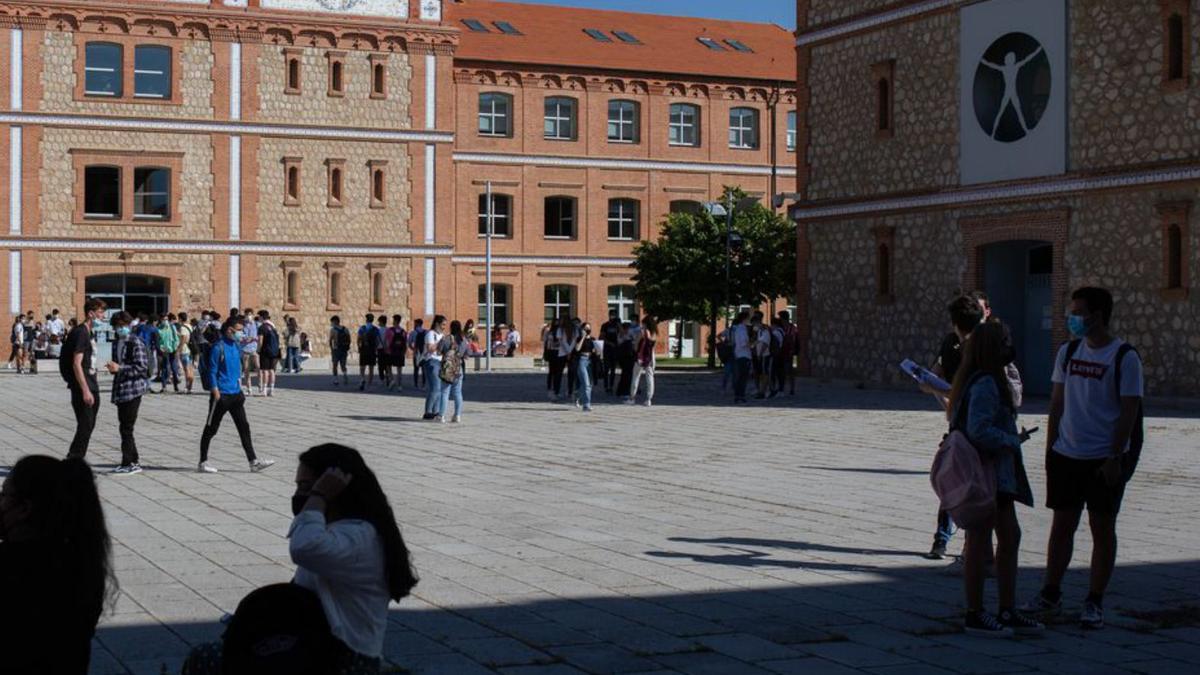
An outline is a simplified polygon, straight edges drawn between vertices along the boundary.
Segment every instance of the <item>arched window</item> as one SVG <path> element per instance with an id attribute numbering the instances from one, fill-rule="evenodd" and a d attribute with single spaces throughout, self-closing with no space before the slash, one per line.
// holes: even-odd
<path id="1" fill-rule="evenodd" d="M 289 55 L 287 58 L 287 80 L 285 89 L 286 93 L 299 93 L 301 88 L 301 63 L 298 55 Z"/>
<path id="2" fill-rule="evenodd" d="M 374 270 L 371 274 L 371 305 L 378 307 L 384 305 L 384 276 L 382 272 Z"/>
<path id="3" fill-rule="evenodd" d="M 344 85 L 344 54 L 340 52 L 331 52 L 326 55 L 329 60 L 329 70 L 328 95 L 333 96 L 343 96 L 345 92 Z"/>
<path id="4" fill-rule="evenodd" d="M 1184 263 L 1183 256 L 1183 239 L 1181 226 L 1175 224 L 1168 226 L 1166 234 L 1167 240 L 1167 289 L 1173 289 L 1182 288 Z"/>
<path id="5" fill-rule="evenodd" d="M 639 239 L 639 201 L 632 199 L 618 198 L 609 200 L 608 217 L 608 236 L 609 240 L 630 241 Z"/>
<path id="6" fill-rule="evenodd" d="M 90 96 L 121 97 L 123 90 L 122 82 L 123 68 L 123 47 L 118 44 L 102 42 L 88 42 L 85 47 L 85 78 L 84 94 Z"/>
<path id="7" fill-rule="evenodd" d="M 576 218 L 576 199 L 568 196 L 551 196 L 544 199 L 544 237 L 555 239 L 568 239 L 576 236 L 575 226 Z"/>
<path id="8" fill-rule="evenodd" d="M 482 136 L 509 137 L 512 132 L 511 116 L 512 112 L 512 97 L 507 94 L 495 92 L 481 93 L 479 99 L 478 124 L 478 133 Z"/>
<path id="9" fill-rule="evenodd" d="M 504 284 L 492 284 L 493 300 L 492 304 L 493 310 L 491 325 L 495 326 L 503 324 L 508 326 L 511 322 L 510 317 L 511 286 Z M 487 307 L 486 284 L 479 284 L 478 289 L 478 305 L 477 322 L 481 325 L 487 325 Z"/>
<path id="10" fill-rule="evenodd" d="M 736 149 L 754 149 L 758 148 L 759 128 L 759 118 L 758 111 L 751 108 L 739 107 L 731 109 L 730 114 L 729 139 L 729 147 Z"/>
<path id="11" fill-rule="evenodd" d="M 298 202 L 300 197 L 300 171 L 299 166 L 287 166 L 286 173 L 286 198 L 294 202 Z"/>
<path id="12" fill-rule="evenodd" d="M 373 205 L 382 205 L 385 200 L 385 175 L 383 169 L 379 168 L 372 169 L 372 199 Z"/>
<path id="13" fill-rule="evenodd" d="M 544 138 L 550 140 L 576 140 L 576 100 L 568 97 L 548 97 L 545 101 Z"/>
<path id="14" fill-rule="evenodd" d="M 342 272 L 335 271 L 330 273 L 329 280 L 329 293 L 328 304 L 333 307 L 338 307 L 341 305 L 342 287 Z"/>
<path id="15" fill-rule="evenodd" d="M 576 287 L 572 285 L 555 284 L 546 286 L 544 292 L 544 319 L 548 323 L 554 319 L 569 319 L 575 316 Z"/>
<path id="16" fill-rule="evenodd" d="M 492 222 L 492 233 L 494 237 L 511 237 L 512 196 L 493 193 L 491 206 Z M 478 232 L 480 236 L 487 236 L 489 210 L 487 200 L 487 193 L 479 194 L 478 203 Z"/>
<path id="17" fill-rule="evenodd" d="M 386 68 L 384 63 L 374 63 L 372 70 L 372 95 L 375 97 L 386 97 Z"/>
<path id="18" fill-rule="evenodd" d="M 630 285 L 616 285 L 608 287 L 607 297 L 608 310 L 617 312 L 618 318 L 622 321 L 637 321 L 638 311 L 635 295 L 635 287 Z"/>
<path id="19" fill-rule="evenodd" d="M 1184 80 L 1186 67 L 1185 58 L 1185 33 L 1184 19 L 1179 13 L 1171 15 L 1167 21 L 1166 55 L 1167 59 L 1167 81 Z"/>
<path id="20" fill-rule="evenodd" d="M 299 291 L 299 279 L 298 272 L 294 270 L 290 270 L 286 273 L 285 290 L 285 304 L 291 307 L 298 305 Z"/>
<path id="21" fill-rule="evenodd" d="M 338 205 L 342 201 L 343 183 L 343 178 L 341 168 L 332 168 L 330 172 L 330 185 L 329 192 L 331 201 Z"/>
<path id="22" fill-rule="evenodd" d="M 696 105 L 681 103 L 671 104 L 669 111 L 669 144 L 676 146 L 699 146 L 700 142 L 699 126 L 700 118 L 700 110 Z"/>

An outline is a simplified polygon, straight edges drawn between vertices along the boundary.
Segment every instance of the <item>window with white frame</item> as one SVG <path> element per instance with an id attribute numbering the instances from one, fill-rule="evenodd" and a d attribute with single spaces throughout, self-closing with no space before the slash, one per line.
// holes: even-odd
<path id="1" fill-rule="evenodd" d="M 491 325 L 493 326 L 510 324 L 510 316 L 509 311 L 511 292 L 511 286 L 504 284 L 493 284 L 492 310 L 493 309 Z M 487 284 L 479 284 L 478 289 L 478 307 L 477 320 L 480 325 L 487 325 Z"/>
<path id="2" fill-rule="evenodd" d="M 548 97 L 545 101 L 544 138 L 550 140 L 575 140 L 575 129 L 576 103 L 575 99 L 566 97 Z"/>
<path id="3" fill-rule="evenodd" d="M 678 103 L 670 105 L 669 112 L 669 144 L 679 146 L 699 146 L 699 109 L 696 105 Z"/>
<path id="4" fill-rule="evenodd" d="M 507 237 L 511 236 L 510 224 L 512 211 L 512 196 L 492 193 L 491 197 L 492 231 L 494 237 Z M 487 236 L 489 204 L 488 206 L 487 193 L 478 195 L 478 213 L 479 223 L 478 232 L 480 236 Z"/>
<path id="5" fill-rule="evenodd" d="M 122 68 L 123 48 L 119 44 L 100 42 L 88 42 L 85 47 L 85 79 L 84 94 L 90 96 L 120 97 L 123 91 L 122 80 Z"/>
<path id="6" fill-rule="evenodd" d="M 795 152 L 796 148 L 797 132 L 797 111 L 788 111 L 787 116 L 786 141 L 786 148 L 788 152 Z"/>
<path id="7" fill-rule="evenodd" d="M 548 323 L 555 319 L 568 320 L 575 316 L 575 296 L 576 287 L 571 285 L 556 284 L 546 286 L 544 292 L 544 320 Z"/>
<path id="8" fill-rule="evenodd" d="M 730 110 L 729 141 L 729 147 L 736 149 L 756 149 L 758 145 L 758 130 L 759 126 L 757 109 L 740 107 Z"/>
<path id="9" fill-rule="evenodd" d="M 624 198 L 609 199 L 608 220 L 608 236 L 609 240 L 631 241 L 638 238 L 639 222 L 639 204 L 637 200 Z"/>
<path id="10" fill-rule="evenodd" d="M 511 118 L 512 104 L 512 98 L 509 94 L 497 93 L 484 93 L 479 96 L 478 133 L 483 136 L 508 137 L 512 132 Z"/>
<path id="11" fill-rule="evenodd" d="M 621 321 L 636 322 L 638 317 L 637 305 L 635 297 L 635 287 L 630 285 L 618 285 L 608 287 L 608 308 L 610 312 L 616 312 L 618 317 Z"/>
<path id="12" fill-rule="evenodd" d="M 611 100 L 608 105 L 608 126 L 607 137 L 610 142 L 619 143 L 638 143 L 638 105 L 635 101 L 621 100 Z"/>
<path id="13" fill-rule="evenodd" d="M 166 168 L 152 167 L 139 167 L 134 170 L 134 219 L 165 220 L 169 218 L 170 192 L 170 170 Z"/>
<path id="14" fill-rule="evenodd" d="M 140 45 L 135 47 L 134 56 L 134 97 L 141 98 L 166 99 L 171 97 L 171 68 L 172 56 L 170 47 L 154 45 Z"/>
<path id="15" fill-rule="evenodd" d="M 573 197 L 559 196 L 551 196 L 544 199 L 544 237 L 550 239 L 568 239 L 575 237 L 576 201 Z"/>

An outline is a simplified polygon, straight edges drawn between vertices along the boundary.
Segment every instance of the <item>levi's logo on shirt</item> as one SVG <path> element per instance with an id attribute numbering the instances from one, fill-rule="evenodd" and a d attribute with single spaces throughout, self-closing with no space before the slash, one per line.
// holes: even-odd
<path id="1" fill-rule="evenodd" d="M 1107 372 L 1109 365 L 1076 359 L 1072 359 L 1069 366 L 1069 374 L 1090 379 L 1102 380 Z"/>

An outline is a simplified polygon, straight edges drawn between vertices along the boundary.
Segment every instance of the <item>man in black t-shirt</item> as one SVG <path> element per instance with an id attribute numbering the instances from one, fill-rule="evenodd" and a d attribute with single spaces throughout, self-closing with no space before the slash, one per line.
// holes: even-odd
<path id="1" fill-rule="evenodd" d="M 76 430 L 68 452 L 68 457 L 83 458 L 86 454 L 100 405 L 99 389 L 96 374 L 93 335 L 93 325 L 104 318 L 106 304 L 101 300 L 92 297 L 84 304 L 84 319 L 67 334 L 60 360 L 60 373 L 66 382 L 71 393 L 71 403 L 76 421 Z"/>

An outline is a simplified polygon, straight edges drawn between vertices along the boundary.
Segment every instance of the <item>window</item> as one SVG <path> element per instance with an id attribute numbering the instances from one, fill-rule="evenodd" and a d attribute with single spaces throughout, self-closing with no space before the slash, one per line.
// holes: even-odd
<path id="1" fill-rule="evenodd" d="M 575 316 L 575 287 L 570 285 L 547 285 L 544 291 L 544 320 L 548 323 L 555 319 L 569 319 Z"/>
<path id="2" fill-rule="evenodd" d="M 669 144 L 679 146 L 699 146 L 699 141 L 698 127 L 699 123 L 699 109 L 696 105 L 678 103 L 670 105 L 669 112 Z"/>
<path id="3" fill-rule="evenodd" d="M 506 94 L 498 93 L 482 93 L 479 98 L 479 134 L 483 136 L 491 136 L 504 137 L 511 136 L 511 126 L 510 121 L 512 97 Z"/>
<path id="4" fill-rule="evenodd" d="M 894 272 L 895 228 L 888 226 L 877 226 L 871 229 L 875 239 L 876 263 L 876 300 L 878 304 L 891 304 L 895 300 Z"/>
<path id="5" fill-rule="evenodd" d="M 876 126 L 875 137 L 881 139 L 891 138 L 894 134 L 894 76 L 895 60 L 890 60 L 872 65 L 872 76 L 876 93 Z"/>
<path id="6" fill-rule="evenodd" d="M 524 35 L 512 24 L 505 21 L 498 21 L 493 23 L 502 33 L 510 35 Z"/>
<path id="7" fill-rule="evenodd" d="M 345 52 L 339 52 L 329 51 L 327 55 L 329 73 L 328 76 L 328 87 L 327 96 L 340 97 L 345 95 L 345 88 L 344 65 Z"/>
<path id="8" fill-rule="evenodd" d="M 630 241 L 638 238 L 639 222 L 639 203 L 632 199 L 618 198 L 609 200 L 608 219 L 608 238 L 611 240 Z"/>
<path id="9" fill-rule="evenodd" d="M 370 160 L 368 163 L 370 190 L 370 208 L 384 208 L 386 205 L 386 171 L 387 161 L 381 160 Z"/>
<path id="10" fill-rule="evenodd" d="M 1181 288 L 1183 263 L 1182 252 L 1182 228 L 1177 224 L 1173 224 L 1167 227 L 1166 243 L 1167 249 L 1167 281 L 1166 288 L 1171 289 Z"/>
<path id="11" fill-rule="evenodd" d="M 120 97 L 122 93 L 122 65 L 123 51 L 121 45 L 110 43 L 90 42 L 85 45 L 85 95 L 92 96 Z"/>
<path id="12" fill-rule="evenodd" d="M 753 53 L 753 50 L 741 41 L 733 39 L 729 39 L 724 41 L 734 49 L 739 52 L 746 53 Z"/>
<path id="13" fill-rule="evenodd" d="M 374 307 L 381 307 L 384 303 L 384 272 L 372 270 L 370 273 L 371 281 L 371 305 Z"/>
<path id="14" fill-rule="evenodd" d="M 788 152 L 795 152 L 796 148 L 797 134 L 797 111 L 790 111 L 787 113 L 786 142 L 786 148 Z"/>
<path id="15" fill-rule="evenodd" d="M 332 207 L 341 207 L 343 202 L 344 182 L 344 164 L 345 160 L 341 159 L 326 159 L 327 173 L 327 206 Z"/>
<path id="16" fill-rule="evenodd" d="M 640 40 L 639 40 L 629 32 L 618 30 L 611 31 L 621 42 L 629 44 L 642 44 Z"/>
<path id="17" fill-rule="evenodd" d="M 639 107 L 636 102 L 624 100 L 613 100 L 608 103 L 608 128 L 607 135 L 609 142 L 622 143 L 638 143 Z"/>
<path id="18" fill-rule="evenodd" d="M 590 28 L 583 30 L 587 35 L 595 40 L 600 42 L 611 43 L 613 40 L 600 30 Z"/>
<path id="19" fill-rule="evenodd" d="M 285 274 L 285 309 L 294 309 L 298 307 L 299 293 L 299 276 L 296 270 L 288 269 Z"/>
<path id="20" fill-rule="evenodd" d="M 892 294 L 891 279 L 892 250 L 887 244 L 882 244 L 878 246 L 877 259 L 878 268 L 877 273 L 877 294 L 880 298 L 884 298 Z"/>
<path id="21" fill-rule="evenodd" d="M 301 158 L 295 157 L 285 157 L 282 161 L 284 169 L 284 206 L 294 206 L 299 205 L 301 197 Z"/>
<path id="22" fill-rule="evenodd" d="M 1183 43 L 1183 18 L 1178 14 L 1173 14 L 1168 20 L 1167 43 L 1168 74 L 1166 79 L 1171 80 L 1182 79 L 1184 74 Z"/>
<path id="23" fill-rule="evenodd" d="M 328 305 L 332 308 L 337 308 L 341 306 L 342 282 L 342 273 L 338 271 L 330 272 L 329 279 L 329 292 Z"/>
<path id="24" fill-rule="evenodd" d="M 1192 3 L 1188 0 L 1159 0 L 1163 23 L 1162 86 L 1169 91 L 1180 91 L 1189 87 L 1193 43 L 1192 34 Z"/>
<path id="25" fill-rule="evenodd" d="M 1190 249 L 1190 231 L 1189 222 L 1192 202 L 1173 202 L 1158 205 L 1158 211 L 1161 219 L 1163 236 L 1164 274 L 1162 296 L 1164 300 L 1173 301 L 1185 300 L 1189 297 L 1191 256 Z"/>
<path id="26" fill-rule="evenodd" d="M 162 46 L 142 45 L 135 47 L 134 70 L 134 97 L 145 98 L 168 99 L 171 95 L 171 66 L 172 56 L 170 48 Z"/>
<path id="27" fill-rule="evenodd" d="M 730 110 L 729 147 L 736 149 L 757 149 L 758 145 L 759 129 L 758 111 L 750 108 L 739 107 Z"/>
<path id="28" fill-rule="evenodd" d="M 284 93 L 290 95 L 298 95 L 302 93 L 302 60 L 303 50 L 299 48 L 289 47 L 283 49 L 286 70 L 285 75 L 285 84 Z"/>
<path id="29" fill-rule="evenodd" d="M 464 19 L 463 24 L 467 26 L 470 31 L 482 33 L 490 33 L 489 29 L 480 21 L 473 19 Z"/>
<path id="30" fill-rule="evenodd" d="M 694 215 L 698 215 L 704 212 L 703 204 L 697 201 L 691 200 L 672 200 L 669 205 L 669 213 L 677 213 Z"/>
<path id="31" fill-rule="evenodd" d="M 492 220 L 492 232 L 494 237 L 511 237 L 510 223 L 512 210 L 512 196 L 493 193 L 491 206 Z M 487 193 L 478 195 L 478 215 L 479 221 L 478 232 L 480 236 L 487 236 L 488 214 Z"/>
<path id="32" fill-rule="evenodd" d="M 388 56 L 385 54 L 370 54 L 369 59 L 371 67 L 371 91 L 370 98 L 375 99 L 386 99 L 388 90 L 387 63 Z"/>
<path id="33" fill-rule="evenodd" d="M 121 212 L 120 168 L 109 166 L 89 166 L 85 168 L 84 205 L 84 217 L 88 219 L 120 219 Z"/>
<path id="34" fill-rule="evenodd" d="M 509 311 L 511 292 L 511 286 L 503 284 L 492 284 L 492 326 L 511 324 Z M 487 299 L 486 294 L 487 288 L 486 284 L 479 284 L 478 289 L 478 324 L 487 325 Z"/>
<path id="35" fill-rule="evenodd" d="M 564 239 L 575 237 L 576 202 L 574 198 L 562 196 L 553 196 L 545 198 L 544 207 L 544 234 L 545 238 Z"/>
<path id="36" fill-rule="evenodd" d="M 133 213 L 135 219 L 151 219 L 164 220 L 169 219 L 170 191 L 170 170 L 165 168 L 147 168 L 139 167 L 134 170 L 134 209 Z"/>
<path id="37" fill-rule="evenodd" d="M 576 103 L 575 99 L 564 97 L 548 97 L 545 101 L 545 111 L 544 138 L 550 140 L 575 140 L 575 109 Z"/>
<path id="38" fill-rule="evenodd" d="M 710 38 L 706 37 L 700 37 L 696 39 L 709 49 L 715 51 L 727 51 L 721 44 Z"/>
<path id="39" fill-rule="evenodd" d="M 628 285 L 608 286 L 608 310 L 617 312 L 618 318 L 622 321 L 636 322 L 638 315 L 637 304 L 635 298 L 635 287 Z"/>

